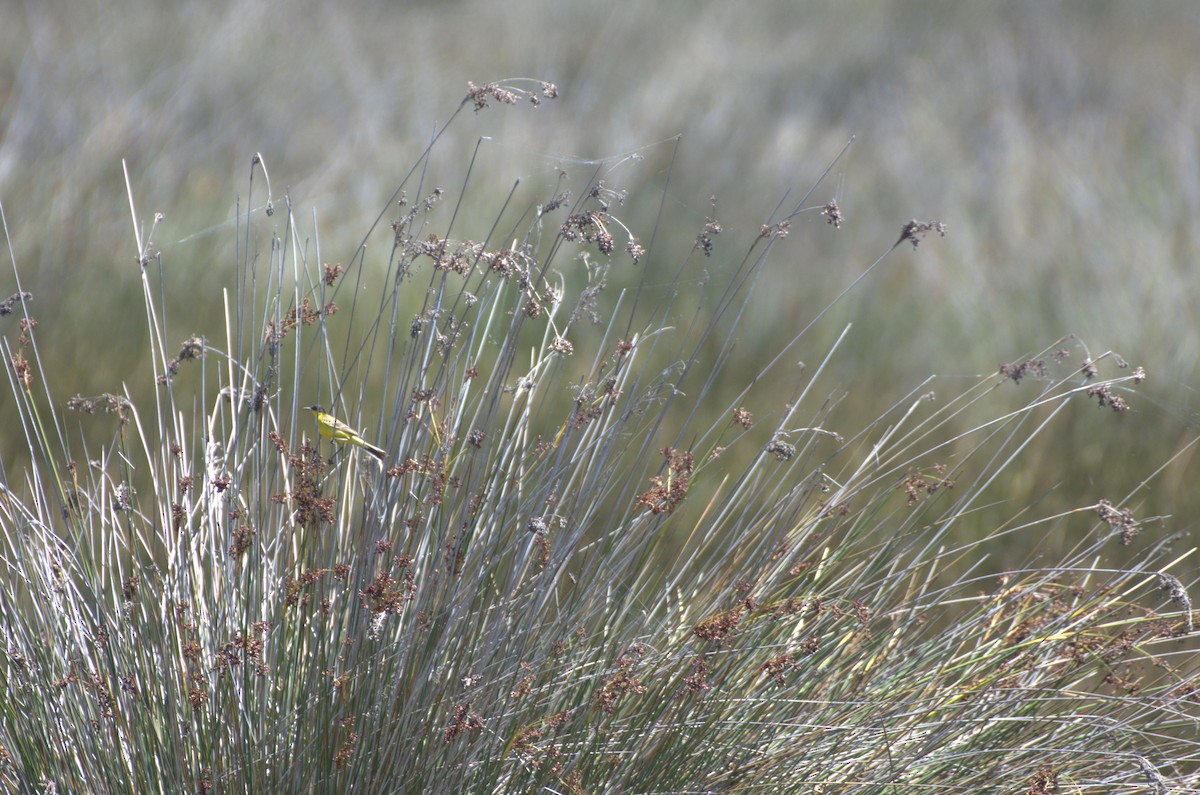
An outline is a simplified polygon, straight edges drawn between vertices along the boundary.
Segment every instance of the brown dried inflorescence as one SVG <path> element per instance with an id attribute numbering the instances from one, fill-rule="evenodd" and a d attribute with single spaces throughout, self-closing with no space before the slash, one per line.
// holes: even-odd
<path id="1" fill-rule="evenodd" d="M 490 83 L 480 86 L 468 81 L 468 92 L 464 102 L 471 102 L 476 112 L 489 106 L 489 99 L 494 99 L 502 104 L 515 105 L 523 95 L 535 108 L 541 104 L 542 98 L 553 99 L 558 98 L 558 90 L 555 84 L 544 81 L 537 81 L 538 91 L 530 91 L 514 88 L 506 88 L 494 83 Z"/>
<path id="2" fill-rule="evenodd" d="M 931 232 L 935 232 L 941 237 L 946 237 L 946 224 L 937 221 L 919 222 L 914 219 L 905 224 L 899 238 L 894 246 L 906 241 L 910 242 L 915 249 L 923 237 Z"/>
<path id="3" fill-rule="evenodd" d="M 1107 384 L 1099 384 L 1088 389 L 1086 394 L 1090 397 L 1095 397 L 1098 403 L 1098 407 L 1103 408 L 1107 406 L 1117 413 L 1128 411 L 1130 407 L 1126 401 L 1118 395 L 1114 394 Z"/>
<path id="4" fill-rule="evenodd" d="M 942 488 L 952 489 L 955 485 L 954 481 L 944 477 L 947 468 L 942 464 L 933 465 L 931 473 L 911 473 L 896 487 L 905 489 L 909 505 L 913 505 L 924 497 L 930 496 Z"/>
<path id="5" fill-rule="evenodd" d="M 1126 508 L 1117 508 L 1113 506 L 1106 500 L 1100 500 L 1095 509 L 1098 517 L 1111 527 L 1119 531 L 1122 545 L 1128 545 L 1139 532 L 1138 524 L 1132 512 Z"/>
<path id="6" fill-rule="evenodd" d="M 1001 364 L 998 370 L 999 374 L 1019 383 L 1027 374 L 1040 378 L 1045 377 L 1047 371 L 1045 361 L 1038 359 L 1030 359 L 1020 363 L 1008 364 Z"/>
<path id="7" fill-rule="evenodd" d="M 652 488 L 638 496 L 636 503 L 656 514 L 671 514 L 682 502 L 687 492 L 694 467 L 694 460 L 691 451 L 681 452 L 668 446 L 660 451 L 667 461 L 666 475 L 658 475 L 651 478 Z"/>
<path id="8" fill-rule="evenodd" d="M 473 733 L 483 728 L 483 719 L 477 714 L 470 711 L 471 702 L 467 701 L 455 706 L 451 725 L 443 732 L 443 739 L 444 743 L 450 743 L 460 734 L 466 732 Z"/>
<path id="9" fill-rule="evenodd" d="M 644 652 L 644 647 L 634 644 L 618 656 L 615 662 L 616 671 L 605 679 L 593 694 L 593 706 L 610 715 L 614 713 L 620 700 L 629 693 L 643 694 L 647 689 L 633 673 Z"/>
<path id="10" fill-rule="evenodd" d="M 748 612 L 742 604 L 738 606 L 702 621 L 693 627 L 692 633 L 698 638 L 712 642 L 719 643 L 725 640 L 728 636 L 738 625 Z"/>

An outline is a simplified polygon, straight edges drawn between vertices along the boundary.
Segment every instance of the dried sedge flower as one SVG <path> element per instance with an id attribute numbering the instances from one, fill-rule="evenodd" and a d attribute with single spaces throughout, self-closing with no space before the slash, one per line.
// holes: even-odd
<path id="1" fill-rule="evenodd" d="M 333 286 L 339 277 L 344 273 L 344 268 L 340 262 L 334 265 L 323 264 L 323 280 L 326 286 Z"/>
<path id="2" fill-rule="evenodd" d="M 517 253 L 510 250 L 492 252 L 483 252 L 479 258 L 488 266 L 489 270 L 499 273 L 504 280 L 509 280 L 516 276 L 519 271 Z"/>
<path id="3" fill-rule="evenodd" d="M 460 733 L 473 733 L 483 728 L 484 724 L 482 718 L 477 714 L 470 711 L 471 702 L 467 701 L 462 704 L 454 706 L 452 723 L 443 731 L 443 743 L 451 743 Z"/>
<path id="4" fill-rule="evenodd" d="M 914 219 L 904 225 L 899 238 L 893 247 L 905 241 L 911 242 L 914 248 L 918 246 L 920 238 L 931 232 L 935 232 L 941 237 L 946 237 L 946 224 L 937 221 L 919 222 Z"/>
<path id="5" fill-rule="evenodd" d="M 651 477 L 652 488 L 637 496 L 636 503 L 656 515 L 673 513 L 686 496 L 694 468 L 694 457 L 690 450 L 681 452 L 669 446 L 659 451 L 667 461 L 667 474 Z"/>
<path id="6" fill-rule="evenodd" d="M 634 668 L 644 650 L 636 645 L 628 651 L 621 654 L 615 662 L 616 672 L 604 680 L 593 694 L 593 706 L 600 709 L 609 715 L 614 714 L 619 701 L 627 694 L 644 694 L 648 690 L 633 673 Z"/>
<path id="7" fill-rule="evenodd" d="M 626 251 L 630 256 L 634 264 L 638 264 L 645 256 L 645 250 L 635 237 L 631 237 L 626 246 Z"/>
<path id="8" fill-rule="evenodd" d="M 707 641 L 719 643 L 725 640 L 732 631 L 738 626 L 745 614 L 745 607 L 740 605 L 729 610 L 701 621 L 693 627 L 692 632 L 696 637 Z"/>
<path id="9" fill-rule="evenodd" d="M 1086 394 L 1090 397 L 1095 397 L 1098 402 L 1098 407 L 1102 408 L 1106 406 L 1112 409 L 1114 412 L 1119 413 L 1129 410 L 1130 407 L 1126 401 L 1118 395 L 1113 394 L 1109 386 L 1105 384 L 1101 384 L 1087 390 Z"/>
<path id="10" fill-rule="evenodd" d="M 1120 531 L 1121 545 L 1128 545 L 1139 532 L 1137 522 L 1132 512 L 1128 508 L 1117 509 L 1106 500 L 1100 500 L 1095 509 L 1098 518 L 1111 527 Z"/>
<path id="11" fill-rule="evenodd" d="M 601 210 L 607 213 L 612 202 L 622 206 L 626 198 L 626 192 L 614 190 L 607 187 L 603 180 L 599 180 L 590 189 L 587 195 L 600 203 Z"/>
<path id="12" fill-rule="evenodd" d="M 33 377 L 32 368 L 27 359 L 20 353 L 16 353 L 11 358 L 11 365 L 18 379 L 28 392 L 33 382 Z"/>
<path id="13" fill-rule="evenodd" d="M 1192 614 L 1192 607 L 1190 599 L 1181 581 L 1171 574 L 1164 572 L 1160 572 L 1156 574 L 1159 590 L 1165 592 L 1171 601 L 1179 605 L 1186 614 L 1188 623 L 1187 632 L 1191 633 L 1194 628 Z"/>
<path id="14" fill-rule="evenodd" d="M 32 293 L 26 292 L 18 292 L 0 302 L 0 316 L 4 316 L 12 313 L 14 306 L 18 303 L 24 301 L 30 301 L 33 297 Z"/>
<path id="15" fill-rule="evenodd" d="M 67 401 L 67 408 L 74 411 L 79 411 L 90 414 L 100 411 L 116 413 L 121 424 L 128 423 L 133 405 L 124 397 L 110 393 L 106 393 L 96 397 L 85 398 L 78 395 Z"/>
<path id="16" fill-rule="evenodd" d="M 704 659 L 698 658 L 692 662 L 691 673 L 683 679 L 683 687 L 679 693 L 703 696 L 711 687 L 708 682 L 709 669 Z"/>
<path id="17" fill-rule="evenodd" d="M 514 90 L 503 88 L 493 82 L 479 87 L 469 81 L 468 86 L 468 93 L 464 101 L 472 101 L 476 112 L 488 106 L 488 97 L 493 98 L 503 104 L 515 104 L 518 100 L 519 95 L 523 95 L 535 108 L 541 104 L 541 98 L 553 99 L 558 97 L 558 89 L 553 83 L 538 81 L 541 96 L 536 92 L 532 91 Z"/>
<path id="18" fill-rule="evenodd" d="M 843 221 L 843 217 L 838 204 L 836 200 L 831 200 L 823 209 L 821 214 L 827 218 L 827 222 L 839 229 Z"/>
<path id="19" fill-rule="evenodd" d="M 779 462 L 790 460 L 795 454 L 795 446 L 781 441 L 774 441 L 767 446 L 766 451 L 773 454 Z"/>
<path id="20" fill-rule="evenodd" d="M 1058 773 L 1051 765 L 1042 765 L 1034 774 L 1030 781 L 1029 785 L 1025 790 L 1026 795 L 1048 795 L 1059 791 Z"/>
<path id="21" fill-rule="evenodd" d="M 31 341 L 31 333 L 38 325 L 37 319 L 32 317 L 22 317 L 19 321 L 20 334 L 17 341 L 19 346 L 26 347 L 30 345 Z"/>
<path id="22" fill-rule="evenodd" d="M 998 371 L 1000 375 L 1005 376 L 1018 383 L 1028 375 L 1040 378 L 1046 377 L 1047 371 L 1045 361 L 1038 359 L 1032 359 L 1016 364 L 1000 364 Z"/>
<path id="23" fill-rule="evenodd" d="M 607 228 L 608 220 L 614 220 L 604 209 L 569 215 L 560 228 L 560 234 L 564 240 L 571 242 L 581 239 L 586 242 L 594 242 L 601 253 L 609 256 L 615 249 L 615 237 Z M 632 239 L 626 250 L 639 252 L 639 256 L 645 252 Z"/>
<path id="24" fill-rule="evenodd" d="M 158 383 L 163 384 L 178 373 L 179 368 L 184 360 L 194 360 L 203 358 L 206 343 L 203 337 L 195 335 L 182 343 L 179 354 L 167 362 L 167 373 L 158 377 Z"/>
<path id="25" fill-rule="evenodd" d="M 905 489 L 909 505 L 913 505 L 922 499 L 922 496 L 931 496 L 942 488 L 953 489 L 955 485 L 954 481 L 944 477 L 946 469 L 945 465 L 937 464 L 932 469 L 932 474 L 926 475 L 915 473 L 909 475 L 896 487 Z"/>
<path id="26" fill-rule="evenodd" d="M 786 685 L 785 673 L 790 670 L 798 668 L 796 655 L 790 652 L 775 656 L 760 666 L 759 671 L 765 674 L 779 686 Z"/>
<path id="27" fill-rule="evenodd" d="M 114 496 L 114 510 L 119 511 L 126 511 L 132 504 L 133 496 L 137 492 L 126 484 L 121 484 L 118 487 Z"/>
<path id="28" fill-rule="evenodd" d="M 708 217 L 706 221 L 704 229 L 697 237 L 694 248 L 701 249 L 706 257 L 711 257 L 714 245 L 712 238 L 721 233 L 722 229 L 721 225 L 714 217 Z M 715 197 L 713 201 L 715 211 Z"/>
<path id="29" fill-rule="evenodd" d="M 1168 795 L 1169 789 L 1168 785 L 1166 781 L 1149 760 L 1141 756 L 1136 756 L 1139 767 L 1143 775 L 1153 787 L 1154 795 Z"/>
<path id="30" fill-rule="evenodd" d="M 489 106 L 488 98 L 492 97 L 503 104 L 515 104 L 519 100 L 514 92 L 504 89 L 493 83 L 482 86 L 478 86 L 468 81 L 468 93 L 464 101 L 471 101 L 474 105 L 474 110 L 477 112 Z"/>

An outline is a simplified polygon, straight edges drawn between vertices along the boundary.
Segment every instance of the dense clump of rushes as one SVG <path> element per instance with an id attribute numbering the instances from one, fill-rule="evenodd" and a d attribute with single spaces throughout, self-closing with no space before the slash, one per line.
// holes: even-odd
<path id="1" fill-rule="evenodd" d="M 311 253 L 289 202 L 241 219 L 238 234 L 268 237 L 268 257 L 241 248 L 222 326 L 182 337 L 160 312 L 153 284 L 173 251 L 136 238 L 152 347 L 143 372 L 157 399 L 146 406 L 115 393 L 63 402 L 38 380 L 55 355 L 37 348 L 28 293 L 2 304 L 25 321 L 4 351 L 12 398 L 34 463 L 0 492 L 0 605 L 7 633 L 0 657 L 7 707 L 0 722 L 0 782 L 11 792 L 957 792 L 1184 792 L 1200 787 L 1189 547 L 1146 541 L 1142 528 L 1163 523 L 1132 483 L 1131 496 L 1101 495 L 1051 516 L 1003 501 L 1007 482 L 1022 476 L 1022 453 L 1066 415 L 1104 407 L 1121 414 L 1146 373 L 1069 337 L 1009 364 L 971 363 L 988 373 L 947 394 L 933 376 L 893 396 L 890 409 L 861 424 L 838 416 L 839 385 L 823 379 L 851 330 L 819 349 L 810 341 L 828 314 L 781 321 L 775 347 L 738 353 L 761 360 L 758 378 L 731 386 L 722 379 L 761 273 L 808 234 L 853 234 L 838 202 L 806 198 L 752 230 L 723 229 L 716 201 L 682 252 L 654 248 L 655 221 L 627 215 L 628 198 L 603 167 L 576 181 L 567 171 L 528 207 L 500 193 L 491 216 L 460 215 L 466 196 L 420 181 L 422 158 L 380 215 L 386 246 L 363 246 L 336 266 Z M 942 221 L 907 222 L 847 284 L 847 291 L 948 233 Z M 472 85 L 462 107 L 477 112 L 558 94 L 549 83 Z M 322 440 L 306 406 L 316 404 L 347 422 L 358 442 L 337 448 Z M 73 423 L 107 423 L 110 443 L 82 450 Z M 1027 566 L 995 568 L 990 554 L 1015 543 L 1030 549 Z M 1074 539 L 1057 558 L 1040 552 L 1037 542 L 1054 531 Z M 723 265 L 721 282 L 695 277 L 699 261 Z M 265 166 L 257 154 L 251 164 L 251 197 Z"/>

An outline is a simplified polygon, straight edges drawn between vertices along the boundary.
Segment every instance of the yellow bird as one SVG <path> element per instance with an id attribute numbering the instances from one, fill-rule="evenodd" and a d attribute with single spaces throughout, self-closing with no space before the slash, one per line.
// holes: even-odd
<path id="1" fill-rule="evenodd" d="M 307 407 L 313 414 L 317 422 L 320 435 L 336 443 L 344 443 L 362 448 L 381 461 L 385 460 L 387 455 L 386 451 L 367 442 L 357 430 L 327 413 L 318 405 Z"/>

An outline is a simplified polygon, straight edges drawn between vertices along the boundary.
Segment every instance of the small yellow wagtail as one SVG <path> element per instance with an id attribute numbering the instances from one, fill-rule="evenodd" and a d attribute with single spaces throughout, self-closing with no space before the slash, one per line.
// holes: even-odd
<path id="1" fill-rule="evenodd" d="M 336 443 L 344 443 L 362 448 L 381 461 L 385 460 L 387 455 L 386 451 L 367 442 L 358 431 L 325 411 L 318 405 L 308 407 L 316 419 L 320 435 Z"/>

